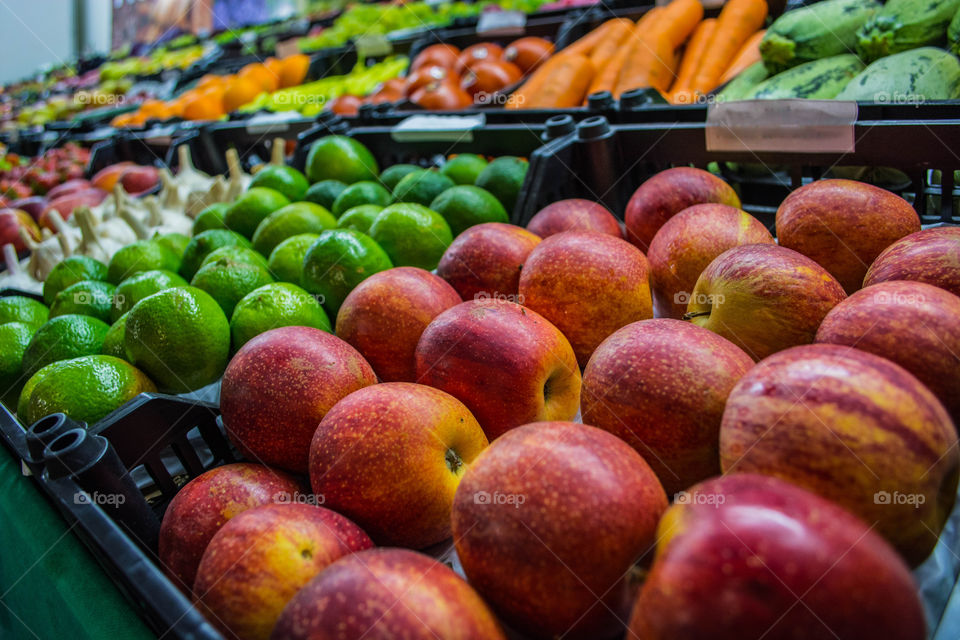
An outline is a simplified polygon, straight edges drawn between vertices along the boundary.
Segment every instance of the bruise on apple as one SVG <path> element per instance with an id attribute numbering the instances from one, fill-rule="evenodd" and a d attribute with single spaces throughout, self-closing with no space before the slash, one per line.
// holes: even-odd
<path id="1" fill-rule="evenodd" d="M 865 275 L 863 287 L 891 280 L 902 280 L 917 281 L 940 287 L 960 297 L 960 227 L 936 227 L 915 232 L 899 240 L 888 247 L 877 257 Z"/>

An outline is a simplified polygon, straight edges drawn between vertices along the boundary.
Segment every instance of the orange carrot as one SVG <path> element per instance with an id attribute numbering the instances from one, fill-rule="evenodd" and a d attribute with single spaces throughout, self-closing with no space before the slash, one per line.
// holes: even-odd
<path id="1" fill-rule="evenodd" d="M 671 87 L 671 95 L 689 88 L 689 84 L 692 80 L 700 64 L 703 54 L 716 26 L 717 22 L 715 18 L 709 18 L 702 21 L 697 27 L 690 39 L 685 49 L 676 79 Z"/>
<path id="2" fill-rule="evenodd" d="M 620 72 L 632 50 L 633 45 L 637 38 L 635 26 L 628 34 L 620 44 L 618 48 L 603 67 L 596 68 L 592 81 L 587 92 L 587 96 L 600 91 L 611 91 L 615 89 Z"/>
<path id="3" fill-rule="evenodd" d="M 606 63 L 614 56 L 619 49 L 621 44 L 634 29 L 634 25 L 632 21 L 628 20 L 621 20 L 616 24 L 612 25 L 607 32 L 605 37 L 591 52 L 589 56 L 594 69 L 599 70 L 605 67 Z"/>
<path id="4" fill-rule="evenodd" d="M 766 0 L 729 0 L 720 13 L 715 31 L 703 55 L 701 64 L 689 88 L 696 93 L 706 93 L 718 86 L 721 78 L 735 56 L 750 36 L 763 26 L 768 10 Z"/>
<path id="5" fill-rule="evenodd" d="M 567 54 L 589 56 L 593 49 L 606 38 L 606 34 L 613 26 L 622 20 L 618 18 L 614 18 L 606 21 L 573 43 L 562 50 Z"/>
<path id="6" fill-rule="evenodd" d="M 637 28 L 637 34 L 642 35 L 649 32 L 653 28 L 663 11 L 663 7 L 654 7 L 637 20 L 636 26 Z"/>
<path id="7" fill-rule="evenodd" d="M 684 44 L 703 17 L 703 7 L 700 0 L 673 0 L 664 7 L 656 25 L 656 29 L 663 32 L 674 49 L 678 48 Z"/>
<path id="8" fill-rule="evenodd" d="M 528 108 L 566 108 L 580 105 L 588 88 L 593 74 L 593 70 L 589 58 L 582 55 L 571 55 L 563 52 L 553 57 L 558 58 L 556 65 L 552 65 L 542 87 L 536 94 L 531 96 L 526 106 Z"/>
<path id="9" fill-rule="evenodd" d="M 759 30 L 747 40 L 728 67 L 721 78 L 720 84 L 724 84 L 740 73 L 744 69 L 761 60 L 759 44 L 765 34 L 765 30 Z"/>
<path id="10" fill-rule="evenodd" d="M 515 91 L 505 105 L 505 109 L 518 109 L 529 108 L 532 101 L 541 91 L 553 68 L 559 64 L 564 53 L 556 54 L 549 58 L 535 70 L 531 76 Z"/>
<path id="11" fill-rule="evenodd" d="M 652 87 L 665 92 L 672 79 L 672 74 L 669 66 L 675 50 L 666 32 L 659 31 L 644 37 L 636 38 L 618 77 L 613 93 L 618 98 L 624 92 L 631 89 Z"/>

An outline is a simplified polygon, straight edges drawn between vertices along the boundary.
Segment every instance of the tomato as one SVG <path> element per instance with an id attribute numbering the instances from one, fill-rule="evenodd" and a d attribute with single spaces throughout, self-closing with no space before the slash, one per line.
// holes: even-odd
<path id="1" fill-rule="evenodd" d="M 460 75 L 477 63 L 492 59 L 498 59 L 502 56 L 503 50 L 500 46 L 492 43 L 480 43 L 466 48 L 460 55 L 457 64 L 456 69 Z"/>
<path id="2" fill-rule="evenodd" d="M 519 67 L 503 60 L 488 60 L 475 64 L 472 69 L 466 72 L 460 85 L 464 89 L 480 103 L 487 102 L 492 95 L 512 85 L 520 80 L 523 74 Z"/>
<path id="3" fill-rule="evenodd" d="M 390 103 L 397 102 L 403 99 L 405 96 L 402 90 L 398 90 L 390 87 L 384 86 L 382 89 L 367 98 L 366 103 L 373 104 Z"/>
<path id="4" fill-rule="evenodd" d="M 412 102 L 428 110 L 455 110 L 465 108 L 472 104 L 472 98 L 456 84 L 449 80 L 432 82 L 419 89 L 410 96 Z"/>
<path id="5" fill-rule="evenodd" d="M 389 91 L 393 93 L 403 93 L 405 89 L 406 83 L 405 79 L 401 77 L 396 77 L 384 82 L 378 92 Z"/>
<path id="6" fill-rule="evenodd" d="M 411 71 L 415 70 L 423 66 L 435 65 L 451 69 L 456 68 L 458 57 L 461 51 L 455 46 L 444 44 L 436 44 L 427 47 L 418 54 L 411 65 Z"/>
<path id="7" fill-rule="evenodd" d="M 503 59 L 515 64 L 526 74 L 535 69 L 554 53 L 554 45 L 545 39 L 534 37 L 523 37 L 510 44 L 504 52 Z"/>
<path id="8" fill-rule="evenodd" d="M 430 65 L 421 67 L 413 72 L 407 77 L 404 91 L 407 96 L 412 95 L 415 91 L 432 82 L 443 81 L 453 77 L 453 72 L 448 68 L 436 65 Z"/>
<path id="9" fill-rule="evenodd" d="M 353 116 L 357 115 L 359 107 L 362 103 L 362 99 L 354 95 L 341 95 L 328 103 L 327 108 L 335 114 L 343 116 Z"/>

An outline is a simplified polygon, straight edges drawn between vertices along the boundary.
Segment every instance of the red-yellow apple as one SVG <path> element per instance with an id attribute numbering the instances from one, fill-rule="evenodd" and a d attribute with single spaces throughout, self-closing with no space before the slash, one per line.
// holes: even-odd
<path id="1" fill-rule="evenodd" d="M 29 249 L 19 233 L 22 227 L 34 241 L 39 241 L 41 237 L 40 229 L 32 217 L 27 212 L 17 209 L 3 207 L 0 211 L 0 246 L 7 244 L 12 244 L 17 252 L 23 252 Z"/>
<path id="2" fill-rule="evenodd" d="M 882 251 L 904 236 L 920 230 L 920 219 L 913 207 L 902 198 L 884 189 L 857 181 L 840 179 L 817 180 L 794 191 L 781 204 L 776 213 L 776 232 L 780 245 L 798 251 L 821 265 L 840 282 L 848 294 L 860 289 L 869 266 Z"/>
<path id="3" fill-rule="evenodd" d="M 772 244 L 744 245 L 727 250 L 711 262 L 701 274 L 693 290 L 685 318 L 726 338 L 743 349 L 756 360 L 789 347 L 811 343 L 822 320 L 829 310 L 846 297 L 842 285 L 822 267 L 810 259 L 792 250 Z"/>
<path id="4" fill-rule="evenodd" d="M 739 245 L 763 243 L 774 244 L 773 237 L 760 221 L 740 209 L 723 204 L 707 203 L 689 207 L 669 219 L 656 234 L 650 244 L 647 256 L 650 266 L 650 280 L 655 313 L 659 317 L 681 319 L 686 310 L 693 289 L 699 276 L 712 260 L 725 251 Z"/>
<path id="5" fill-rule="evenodd" d="M 415 354 L 418 381 L 449 393 L 464 403 L 475 417 L 491 441 L 508 430 L 525 423 L 542 420 L 572 420 L 578 412 L 581 377 L 574 352 L 568 341 L 554 325 L 534 311 L 500 299 L 466 301 L 440 314 L 423 332 Z"/>
<path id="6" fill-rule="evenodd" d="M 892 244 L 879 255 L 867 271 L 863 284 L 864 287 L 881 282 L 892 280 L 902 280 L 919 281 L 942 288 L 960 297 L 960 227 L 936 227 L 915 232 Z"/>
<path id="7" fill-rule="evenodd" d="M 425 270 L 413 267 L 398 267 L 374 274 L 363 281 L 349 293 L 340 307 L 336 320 L 336 335 L 350 344 L 369 362 L 381 381 L 415 381 L 414 352 L 420 336 L 425 328 L 439 313 L 461 302 L 460 296 L 447 282 Z"/>
<path id="8" fill-rule="evenodd" d="M 246 343 L 229 363 L 222 380 L 220 398 L 222 417 L 228 436 L 246 458 L 300 473 L 307 472 L 310 443 L 317 425 L 330 408 L 349 393 L 377 382 L 373 369 L 353 347 L 335 336 L 314 328 L 292 326 L 274 329 L 261 334 Z"/>
<path id="9" fill-rule="evenodd" d="M 846 346 L 818 344 L 793 348 L 770 357 L 753 367 L 735 386 L 728 399 L 720 430 L 721 465 L 724 472 L 758 472 L 786 479 L 838 503 L 876 527 L 912 565 L 929 555 L 954 503 L 960 463 L 956 431 L 945 409 L 931 392 L 903 368 L 884 358 Z"/>
<path id="10" fill-rule="evenodd" d="M 589 200 L 581 199 L 568 199 L 555 202 L 545 207 L 535 214 L 527 224 L 527 230 L 543 238 L 566 231 L 593 231 L 610 235 L 622 239 L 623 234 L 618 220 L 607 208 L 600 204 Z"/>
<path id="11" fill-rule="evenodd" d="M 719 203 L 739 208 L 741 204 L 736 192 L 720 178 L 706 171 L 689 167 L 675 167 L 660 172 L 649 178 L 635 191 L 626 207 L 625 218 L 628 240 L 645 252 L 661 226 L 674 215 L 691 206 L 703 203 Z"/>
<path id="12" fill-rule="evenodd" d="M 583 374 L 581 409 L 583 422 L 604 429 L 623 439 L 641 454 L 655 471 L 669 496 L 720 472 L 718 445 L 719 429 L 727 397 L 734 385 L 754 364 L 752 359 L 734 344 L 714 333 L 686 322 L 670 319 L 656 319 L 629 324 L 608 337 L 593 354 Z"/>
<path id="13" fill-rule="evenodd" d="M 649 266 L 643 253 L 628 242 L 602 233 L 569 231 L 551 236 L 539 244 L 530 254 L 521 273 L 519 291 L 521 303 L 539 313 L 556 326 L 571 343 L 580 366 L 584 366 L 597 346 L 609 335 L 625 324 L 654 317 L 649 284 Z"/>
<path id="14" fill-rule="evenodd" d="M 292 503 L 265 505 L 244 511 L 227 522 L 214 536 L 203 555 L 193 589 L 198 606 L 212 624 L 228 637 L 246 640 L 267 640 L 284 608 L 297 591 L 329 565 L 342 556 L 372 547 L 372 543 L 365 533 L 351 521 L 331 510 L 309 504 Z"/>
<path id="15" fill-rule="evenodd" d="M 737 472 L 713 479 L 691 489 L 666 512 L 659 525 L 657 556 L 634 607 L 628 637 L 646 640 L 673 640 L 701 638 L 716 640 L 795 640 L 802 637 L 811 640 L 882 638 L 889 640 L 924 640 L 925 632 L 924 614 L 911 573 L 894 551 L 868 524 L 831 502 L 791 484 L 772 477 Z"/>
<path id="16" fill-rule="evenodd" d="M 486 604 L 469 585 L 445 565 L 425 555 L 404 549 L 371 549 L 341 558 L 300 590 L 283 611 L 271 636 L 271 640 L 313 640 L 321 638 L 352 638 L 368 640 L 503 640 L 505 636 Z"/>
<path id="17" fill-rule="evenodd" d="M 437 267 L 437 273 L 456 289 L 463 300 L 501 297 L 515 301 L 518 291 L 520 274 L 523 264 L 531 251 L 542 239 L 519 226 L 502 223 L 483 223 L 469 228 L 459 235 L 446 250 Z"/>
<path id="18" fill-rule="evenodd" d="M 462 402 L 442 391 L 423 385 L 396 382 L 375 385 L 354 392 L 336 404 L 321 421 L 313 438 L 310 451 L 310 476 L 314 494 L 323 497 L 323 504 L 351 518 L 366 530 L 377 543 L 422 548 L 446 539 L 450 534 L 450 509 L 457 486 L 465 470 L 488 444 L 483 430 Z"/>

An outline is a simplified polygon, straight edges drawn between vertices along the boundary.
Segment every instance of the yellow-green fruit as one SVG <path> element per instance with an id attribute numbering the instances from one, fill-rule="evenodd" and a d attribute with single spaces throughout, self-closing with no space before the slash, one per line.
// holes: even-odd
<path id="1" fill-rule="evenodd" d="M 23 355 L 34 333 L 34 328 L 24 323 L 16 322 L 11 322 L 0 325 L 0 399 L 9 407 L 14 407 L 22 384 L 25 379 L 22 373 L 22 361 Z"/>
<path id="2" fill-rule="evenodd" d="M 260 223 L 252 238 L 253 248 L 265 256 L 269 255 L 278 244 L 287 238 L 304 233 L 316 233 L 335 227 L 337 221 L 333 214 L 323 207 L 311 202 L 295 202 L 272 213 Z"/>
<path id="3" fill-rule="evenodd" d="M 194 221 L 192 232 L 194 236 L 211 229 L 226 229 L 226 225 L 224 218 L 226 211 L 230 206 L 230 203 L 216 203 L 211 205 L 199 213 Z"/>
<path id="4" fill-rule="evenodd" d="M 304 258 L 308 249 L 319 236 L 318 234 L 306 233 L 291 237 L 279 243 L 269 256 L 268 269 L 278 281 L 300 284 Z"/>
<path id="5" fill-rule="evenodd" d="M 104 338 L 109 328 L 106 323 L 90 316 L 74 314 L 69 314 L 53 318 L 39 328 L 33 336 L 23 356 L 23 368 L 26 375 L 31 376 L 45 366 L 53 362 L 100 353 Z"/>
<path id="6" fill-rule="evenodd" d="M 116 300 L 115 295 L 116 288 L 107 282 L 95 281 L 79 281 L 59 292 L 50 308 L 49 314 L 51 318 L 69 314 L 89 315 L 105 322 L 110 322 L 111 310 Z"/>
<path id="7" fill-rule="evenodd" d="M 9 296 L 0 298 L 0 324 L 11 322 L 21 322 L 32 326 L 36 328 L 42 325 L 48 320 L 49 314 L 48 308 L 38 301 L 24 296 Z"/>
<path id="8" fill-rule="evenodd" d="M 227 258 L 222 258 L 204 265 L 197 273 L 190 284 L 207 292 L 222 308 L 227 318 L 231 317 L 235 306 L 245 295 L 262 286 L 274 282 L 268 270 L 260 266 L 234 261 Z"/>
<path id="9" fill-rule="evenodd" d="M 178 256 L 182 256 L 190 241 L 190 237 L 180 233 L 168 233 L 156 236 L 153 240 L 165 246 Z"/>
<path id="10" fill-rule="evenodd" d="M 478 155 L 472 154 L 460 154 L 455 157 L 450 159 L 440 168 L 440 172 L 448 177 L 458 185 L 474 185 L 479 176 L 488 164 L 484 158 Z"/>
<path id="11" fill-rule="evenodd" d="M 267 270 L 268 264 L 266 257 L 252 248 L 236 246 L 230 247 L 223 247 L 212 252 L 200 263 L 200 269 L 213 262 L 227 260 L 261 267 Z"/>
<path id="12" fill-rule="evenodd" d="M 337 135 L 331 135 L 319 139 L 311 146 L 307 159 L 307 176 L 311 183 L 327 180 L 338 180 L 346 184 L 350 184 L 364 180 L 376 180 L 379 170 L 377 163 L 371 152 L 361 143 L 349 137 Z"/>
<path id="13" fill-rule="evenodd" d="M 116 301 L 111 310 L 111 320 L 115 321 L 128 311 L 138 302 L 146 297 L 164 289 L 179 286 L 186 286 L 188 282 L 174 272 L 162 270 L 152 270 L 139 273 L 126 279 L 117 286 L 115 294 Z"/>
<path id="14" fill-rule="evenodd" d="M 259 287 L 245 296 L 236 305 L 231 320 L 232 347 L 236 351 L 255 336 L 275 328 L 287 326 L 308 326 L 332 333 L 331 324 L 327 315 L 316 298 L 297 285 L 284 282 L 278 282 Z"/>
<path id="15" fill-rule="evenodd" d="M 125 324 L 128 313 L 123 313 L 110 327 L 104 338 L 103 344 L 101 350 L 101 354 L 113 356 L 127 361 L 127 356 L 124 348 L 125 332 Z"/>
<path id="16" fill-rule="evenodd" d="M 142 240 L 127 245 L 116 252 L 111 259 L 108 268 L 108 281 L 114 285 L 118 284 L 127 278 L 140 272 L 159 269 L 177 272 L 181 265 L 181 257 L 166 245 L 154 240 Z"/>
<path id="17" fill-rule="evenodd" d="M 394 266 L 413 266 L 428 270 L 436 269 L 441 257 L 453 240 L 451 229 L 445 220 L 439 214 L 425 206 L 412 203 L 397 203 L 382 210 L 370 227 L 369 234 L 386 252 Z"/>
<path id="18" fill-rule="evenodd" d="M 269 214 L 289 204 L 289 200 L 280 192 L 264 187 L 253 187 L 239 197 L 227 211 L 224 218 L 227 227 L 247 238 L 251 238 L 259 225 Z"/>
<path id="19" fill-rule="evenodd" d="M 48 305 L 52 304 L 57 294 L 65 288 L 75 283 L 86 280 L 98 280 L 103 281 L 107 279 L 108 271 L 107 266 L 99 261 L 84 255 L 74 255 L 66 258 L 53 267 L 44 282 L 43 291 L 44 302 Z"/>
<path id="20" fill-rule="evenodd" d="M 251 247 L 250 242 L 244 237 L 236 232 L 224 229 L 212 229 L 198 234 L 191 240 L 183 254 L 182 264 L 178 274 L 188 280 L 192 279 L 196 272 L 202 265 L 203 260 L 211 253 L 220 248 L 230 246 Z"/>

